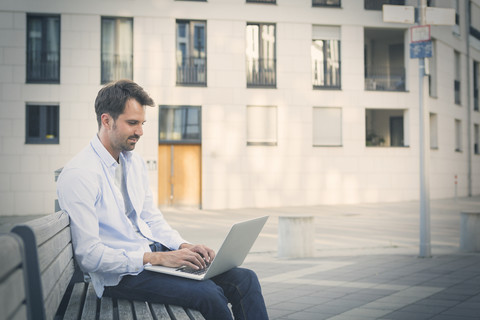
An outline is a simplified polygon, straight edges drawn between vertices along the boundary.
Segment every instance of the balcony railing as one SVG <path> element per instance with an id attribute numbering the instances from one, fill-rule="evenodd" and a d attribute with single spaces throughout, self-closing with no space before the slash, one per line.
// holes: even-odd
<path id="1" fill-rule="evenodd" d="M 276 59 L 247 59 L 247 87 L 276 87 Z"/>
<path id="2" fill-rule="evenodd" d="M 461 83 L 459 80 L 454 80 L 454 94 L 455 104 L 461 104 L 461 97 L 460 93 Z"/>
<path id="3" fill-rule="evenodd" d="M 60 76 L 59 73 L 59 52 L 49 52 L 40 55 L 47 58 L 38 61 L 38 56 L 28 56 L 27 67 L 27 82 L 46 83 L 59 83 Z"/>
<path id="4" fill-rule="evenodd" d="M 403 5 L 405 4 L 405 0 L 364 0 L 364 6 L 365 10 L 380 10 L 381 12 L 383 4 L 394 5 Z"/>
<path id="5" fill-rule="evenodd" d="M 365 90 L 382 91 L 405 91 L 405 69 L 400 67 L 395 69 L 383 68 L 379 68 L 372 71 L 368 73 L 365 77 Z"/>
<path id="6" fill-rule="evenodd" d="M 340 7 L 341 5 L 341 0 L 312 0 L 312 7 Z"/>
<path id="7" fill-rule="evenodd" d="M 318 73 L 313 70 L 312 81 L 313 79 L 313 87 L 316 89 L 340 89 L 341 85 L 341 79 L 340 62 L 336 62 L 338 65 L 338 67 L 327 70 L 323 73 Z"/>
<path id="8" fill-rule="evenodd" d="M 115 55 L 105 54 L 102 56 L 101 73 L 101 80 L 102 84 L 112 81 L 125 78 L 132 80 L 133 78 L 133 55 Z"/>
<path id="9" fill-rule="evenodd" d="M 188 57 L 183 59 L 178 63 L 177 68 L 177 85 L 193 85 L 206 86 L 206 58 L 200 58 Z"/>

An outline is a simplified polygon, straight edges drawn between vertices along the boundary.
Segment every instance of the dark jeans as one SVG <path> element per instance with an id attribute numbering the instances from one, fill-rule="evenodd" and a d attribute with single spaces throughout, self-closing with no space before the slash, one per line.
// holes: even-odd
<path id="1" fill-rule="evenodd" d="M 208 320 L 233 319 L 228 304 L 232 304 L 232 311 L 235 319 L 268 319 L 266 308 L 258 279 L 255 273 L 249 269 L 239 268 L 234 268 L 209 280 L 199 281 L 148 271 L 144 271 L 135 276 L 124 276 L 117 286 L 105 288 L 104 295 L 116 298 L 147 301 L 157 303 L 177 305 L 198 310 Z"/>

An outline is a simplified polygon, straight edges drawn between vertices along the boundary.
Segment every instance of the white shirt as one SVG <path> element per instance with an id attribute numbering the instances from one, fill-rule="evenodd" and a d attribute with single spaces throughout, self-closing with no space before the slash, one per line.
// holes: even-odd
<path id="1" fill-rule="evenodd" d="M 122 152 L 120 156 L 124 166 L 123 177 L 129 200 L 125 201 L 120 191 L 115 185 L 115 173 L 118 163 L 105 148 L 96 135 L 87 147 L 76 156 L 63 168 L 57 183 L 57 191 L 60 207 L 69 214 L 70 220 L 73 246 L 76 259 L 83 271 L 90 274 L 97 296 L 101 298 L 105 286 L 113 286 L 118 284 L 124 275 L 135 275 L 143 271 L 143 254 L 150 251 L 149 242 L 156 241 L 173 250 L 178 249 L 181 244 L 186 242 L 177 231 L 171 228 L 153 202 L 151 191 L 148 184 L 146 165 L 139 155 L 131 151 Z M 143 237 L 139 237 L 134 230 L 138 228 Z M 126 209 L 126 204 L 132 207 Z M 129 212 L 129 217 L 124 213 Z"/>

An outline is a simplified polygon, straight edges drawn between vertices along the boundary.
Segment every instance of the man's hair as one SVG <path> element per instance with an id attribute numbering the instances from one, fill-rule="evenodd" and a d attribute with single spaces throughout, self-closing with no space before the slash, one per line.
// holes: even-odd
<path id="1" fill-rule="evenodd" d="M 101 126 L 101 115 L 105 113 L 110 115 L 115 120 L 125 111 L 126 102 L 130 99 L 134 99 L 143 106 L 154 106 L 154 101 L 144 90 L 144 89 L 134 82 L 130 80 L 123 79 L 107 84 L 99 91 L 95 101 L 95 109 L 99 130 Z"/>

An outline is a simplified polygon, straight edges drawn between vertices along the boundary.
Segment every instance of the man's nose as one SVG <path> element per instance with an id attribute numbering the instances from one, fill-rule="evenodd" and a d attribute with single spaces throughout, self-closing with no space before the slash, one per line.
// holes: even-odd
<path id="1" fill-rule="evenodd" d="M 137 127 L 135 131 L 135 134 L 139 136 L 142 136 L 143 134 L 143 126 L 141 125 Z"/>

